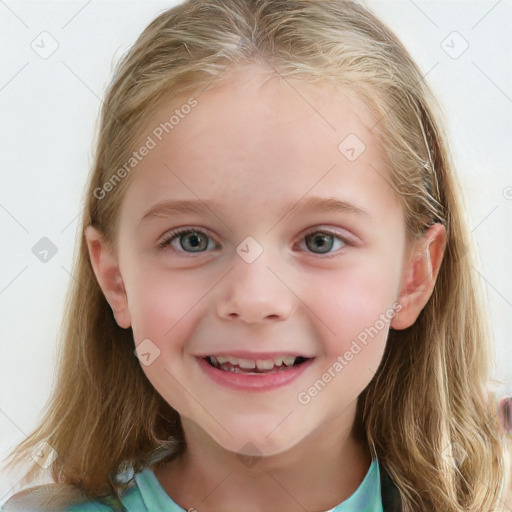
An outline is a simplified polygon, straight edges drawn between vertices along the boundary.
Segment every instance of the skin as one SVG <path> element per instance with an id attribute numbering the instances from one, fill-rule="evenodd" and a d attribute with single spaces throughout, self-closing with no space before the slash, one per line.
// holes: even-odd
<path id="1" fill-rule="evenodd" d="M 120 327 L 133 329 L 135 346 L 149 338 L 161 353 L 150 365 L 141 367 L 157 391 L 181 414 L 187 445 L 184 457 L 153 469 L 163 488 L 183 508 L 195 507 L 200 512 L 327 510 L 353 495 L 367 473 L 371 460 L 367 445 L 358 441 L 353 428 L 358 395 L 368 386 L 381 361 L 390 327 L 401 330 L 413 324 L 432 293 L 444 250 L 446 234 L 440 223 L 431 227 L 420 240 L 407 240 L 403 213 L 394 193 L 384 180 L 384 154 L 378 137 L 369 129 L 376 121 L 366 106 L 350 91 L 289 80 L 270 79 L 261 65 L 253 65 L 234 75 L 225 83 L 198 96 L 198 106 L 138 164 L 120 210 L 118 246 L 109 248 L 100 232 L 88 226 L 86 234 L 93 269 Z M 298 353 L 316 357 L 312 365 L 299 378 L 282 388 L 255 392 L 228 389 L 211 381 L 198 366 L 198 354 L 236 351 Z M 297 394 L 310 388 L 363 331 L 395 304 L 401 309 L 342 370 L 307 404 L 299 403 Z M 140 222 L 146 211 L 161 200 L 196 199 L 217 201 L 207 213 L 164 215 Z M 206 252 L 188 253 L 179 245 L 191 239 L 183 235 L 161 250 L 157 243 L 177 226 L 201 229 L 210 241 Z M 301 203 L 311 196 L 342 199 L 366 211 L 366 217 L 345 211 L 300 211 Z M 337 232 L 331 252 L 323 256 L 317 245 L 307 246 L 304 235 L 327 228 Z M 349 161 L 338 149 L 339 144 L 352 132 L 367 146 L 357 160 Z M 247 236 L 253 237 L 264 250 L 254 262 L 248 264 L 235 250 Z M 142 141 L 184 101 L 174 100 L 149 120 Z M 279 211 L 288 200 L 298 207 L 284 217 Z M 238 455 L 262 455 L 250 466 Z"/>

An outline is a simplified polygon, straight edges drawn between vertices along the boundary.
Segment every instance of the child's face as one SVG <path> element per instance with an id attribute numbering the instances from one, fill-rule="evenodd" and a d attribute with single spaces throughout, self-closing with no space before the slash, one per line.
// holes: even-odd
<path id="1" fill-rule="evenodd" d="M 174 101 L 149 121 L 140 146 L 151 136 L 157 145 L 137 165 L 120 212 L 118 256 L 136 346 L 145 340 L 146 363 L 141 366 L 158 392 L 183 416 L 194 422 L 226 450 L 237 451 L 250 442 L 264 455 L 289 449 L 332 420 L 342 423 L 345 411 L 352 421 L 357 398 L 377 371 L 385 346 L 391 315 L 400 290 L 408 247 L 402 210 L 388 183 L 383 166 L 384 155 L 376 135 L 368 129 L 377 122 L 364 105 L 348 92 L 292 81 L 269 80 L 256 67 L 247 69 L 226 84 L 197 96 L 197 104 L 160 142 L 153 131 L 188 100 Z M 234 386 L 239 374 L 205 367 L 202 355 L 230 355 L 242 352 L 250 359 L 265 359 L 270 355 L 301 355 L 314 358 L 305 367 L 280 371 L 296 377 L 277 388 L 269 375 L 244 377 L 256 383 L 261 378 L 263 389 Z M 161 211 L 159 215 L 145 216 L 157 203 L 189 201 L 195 205 L 195 212 Z M 202 234 L 177 237 L 162 249 L 158 244 L 176 228 L 196 229 Z M 335 199 L 357 207 L 325 209 L 309 204 L 314 200 Z M 287 216 L 282 211 L 286 204 L 294 207 Z M 211 377 L 222 373 L 224 384 Z M 355 136 L 367 147 L 358 157 L 362 147 Z"/>

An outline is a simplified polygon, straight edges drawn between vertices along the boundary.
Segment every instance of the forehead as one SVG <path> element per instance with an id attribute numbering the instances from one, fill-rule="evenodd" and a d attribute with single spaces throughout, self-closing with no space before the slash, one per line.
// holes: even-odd
<path id="1" fill-rule="evenodd" d="M 288 78 L 272 77 L 260 66 L 244 68 L 216 87 L 198 94 L 173 99 L 159 108 L 147 122 L 139 145 L 150 137 L 155 145 L 136 167 L 124 203 L 133 203 L 141 208 L 169 197 L 178 199 L 214 197 L 219 201 L 246 208 L 257 201 L 259 209 L 266 204 L 278 203 L 300 197 L 315 189 L 315 193 L 333 195 L 339 190 L 348 196 L 356 194 L 356 189 L 366 188 L 370 195 L 379 192 L 380 199 L 396 205 L 395 197 L 385 178 L 384 155 L 378 135 L 371 130 L 378 120 L 358 96 L 351 91 L 325 83 L 315 84 Z M 196 103 L 193 108 L 183 107 L 191 104 L 191 96 Z"/>
<path id="2" fill-rule="evenodd" d="M 320 143 L 337 151 L 339 142 L 349 130 L 360 138 L 373 144 L 380 142 L 370 129 L 377 124 L 377 120 L 360 98 L 350 89 L 337 87 L 325 81 L 315 84 L 300 80 L 272 75 L 261 66 L 253 65 L 241 69 L 231 75 L 229 79 L 195 97 L 197 105 L 190 113 L 177 119 L 174 115 L 176 125 L 162 136 L 176 148 L 183 145 L 194 148 L 197 142 L 215 141 L 215 145 L 221 144 L 219 149 L 228 148 L 231 140 L 245 140 L 244 152 L 252 143 L 278 135 L 276 143 L 265 146 L 266 153 L 277 148 L 281 154 L 282 143 L 291 148 L 299 141 L 301 146 L 316 147 Z M 159 109 L 146 126 L 145 134 L 170 120 L 175 112 L 185 105 L 192 96 L 182 95 Z"/>

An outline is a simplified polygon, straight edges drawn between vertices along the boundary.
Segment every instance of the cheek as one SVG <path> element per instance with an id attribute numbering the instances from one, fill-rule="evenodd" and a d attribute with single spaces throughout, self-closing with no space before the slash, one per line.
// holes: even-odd
<path id="1" fill-rule="evenodd" d="M 208 289 L 207 285 L 200 279 L 184 272 L 165 272 L 154 267 L 146 268 L 140 266 L 137 270 L 137 275 L 131 279 L 129 288 L 130 292 L 129 308 L 132 319 L 132 327 L 136 343 L 145 338 L 149 338 L 163 350 L 170 345 L 169 340 L 185 339 L 187 326 L 197 319 L 201 309 L 201 301 Z"/>
<path id="2" fill-rule="evenodd" d="M 319 319 L 316 324 L 318 337 L 322 340 L 323 354 L 322 362 L 315 377 L 308 388 L 303 389 L 297 398 L 300 404 L 305 405 L 312 403 L 321 410 L 332 409 L 332 400 L 339 404 L 349 404 L 368 386 L 377 371 L 383 356 L 389 329 L 389 319 L 394 313 L 393 305 L 394 299 L 389 282 L 377 279 L 375 274 L 364 272 L 360 273 L 354 270 L 349 275 L 327 282 L 316 295 L 314 304 L 320 305 L 318 312 Z"/>
<path id="3" fill-rule="evenodd" d="M 357 351 L 357 346 L 353 347 L 355 342 L 365 349 L 360 352 L 373 361 L 382 353 L 389 329 L 389 325 L 393 312 L 392 307 L 396 298 L 395 291 L 395 282 L 397 273 L 391 268 L 387 273 L 375 266 L 373 272 L 371 265 L 365 264 L 345 270 L 334 278 L 325 281 L 323 286 L 319 288 L 314 299 L 313 304 L 320 320 L 316 326 L 321 330 L 326 354 L 329 358 L 335 358 L 349 350 Z"/>
<path id="4" fill-rule="evenodd" d="M 129 306 L 132 319 L 132 329 L 136 346 L 149 347 L 150 358 L 147 365 L 140 357 L 143 372 L 156 390 L 176 410 L 187 412 L 191 407 L 188 401 L 188 395 L 183 393 L 182 382 L 186 382 L 188 378 L 187 371 L 183 364 L 184 350 L 185 344 L 192 334 L 195 325 L 204 313 L 202 299 L 208 291 L 208 286 L 199 279 L 184 272 L 170 272 L 149 265 L 138 267 L 131 280 L 129 289 L 134 299 Z M 141 353 L 147 348 L 140 348 Z M 145 341 L 149 339 L 151 344 Z"/>

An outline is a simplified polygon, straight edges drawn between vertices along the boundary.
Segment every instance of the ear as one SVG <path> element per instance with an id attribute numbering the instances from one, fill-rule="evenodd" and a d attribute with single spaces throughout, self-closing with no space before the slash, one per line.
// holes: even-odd
<path id="1" fill-rule="evenodd" d="M 116 321 L 121 328 L 129 328 L 131 323 L 126 292 L 119 268 L 117 257 L 110 245 L 106 241 L 102 233 L 92 226 L 86 226 L 85 235 L 90 259 L 92 267 L 99 285 L 102 290 L 105 297 L 112 309 Z"/>
<path id="2" fill-rule="evenodd" d="M 435 223 L 421 237 L 413 242 L 412 248 L 409 259 L 404 269 L 400 294 L 397 300 L 402 306 L 390 323 L 390 327 L 397 330 L 405 329 L 413 325 L 432 294 L 436 281 L 443 257 L 446 244 L 446 229 L 441 223 Z"/>

